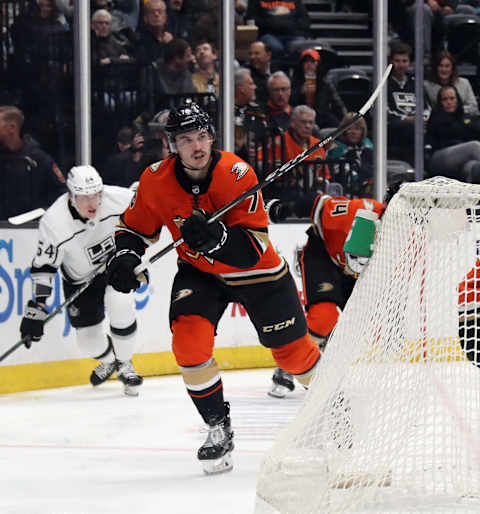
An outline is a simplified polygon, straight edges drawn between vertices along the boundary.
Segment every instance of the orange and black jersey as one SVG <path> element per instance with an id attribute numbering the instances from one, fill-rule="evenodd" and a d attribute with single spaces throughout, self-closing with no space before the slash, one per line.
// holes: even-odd
<path id="1" fill-rule="evenodd" d="M 349 232 L 358 209 L 366 209 L 375 211 L 381 217 L 386 205 L 373 199 L 365 198 L 361 198 L 349 200 L 345 197 L 331 197 L 327 195 L 318 195 L 315 199 L 312 207 L 310 217 L 314 225 L 308 231 L 310 236 L 316 236 L 321 238 L 331 258 L 342 270 L 345 269 L 345 256 L 343 250 L 344 244 Z"/>
<path id="2" fill-rule="evenodd" d="M 213 150 L 212 161 L 206 179 L 196 183 L 186 174 L 178 157 L 174 156 L 150 166 L 142 173 L 137 193 L 130 206 L 121 217 L 121 225 L 116 235 L 118 249 L 127 247 L 143 253 L 143 242 L 148 243 L 157 239 L 163 226 L 167 227 L 175 241 L 181 238 L 180 227 L 187 218 L 192 215 L 193 209 L 202 209 L 210 213 L 215 212 L 257 184 L 256 174 L 248 164 L 232 153 Z M 224 214 L 221 219 L 228 230 L 227 243 L 217 252 L 207 255 L 194 251 L 184 242 L 176 248 L 179 258 L 204 272 L 219 275 L 230 283 L 245 283 L 245 278 L 284 273 L 285 264 L 275 251 L 268 237 L 268 220 L 261 193 L 257 191 Z"/>

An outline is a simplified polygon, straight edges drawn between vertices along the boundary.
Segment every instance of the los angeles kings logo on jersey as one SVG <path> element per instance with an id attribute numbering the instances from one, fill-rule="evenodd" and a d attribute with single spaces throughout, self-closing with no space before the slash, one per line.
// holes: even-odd
<path id="1" fill-rule="evenodd" d="M 96 265 L 101 263 L 105 261 L 107 257 L 115 248 L 115 243 L 113 235 L 108 235 L 105 239 L 86 248 L 86 252 L 89 260 L 92 265 Z"/>

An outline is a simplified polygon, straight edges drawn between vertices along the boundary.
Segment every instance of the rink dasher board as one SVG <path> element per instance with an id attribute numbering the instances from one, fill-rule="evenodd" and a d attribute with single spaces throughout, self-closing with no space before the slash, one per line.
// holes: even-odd
<path id="1" fill-rule="evenodd" d="M 20 348 L 0 363 L 0 394 L 29 390 L 75 385 L 87 383 L 94 361 L 81 354 L 76 347 L 74 334 L 65 312 L 61 312 L 46 327 L 44 338 L 29 349 Z M 137 345 L 133 361 L 139 372 L 147 377 L 180 372 L 171 351 L 171 334 L 168 321 L 168 313 L 171 285 L 176 269 L 176 251 L 171 251 L 155 263 L 150 270 L 150 284 L 139 289 L 135 295 L 138 328 Z M 0 317 L 1 331 L 0 353 L 6 351 L 20 339 L 19 328 L 25 304 L 32 294 L 32 286 L 28 271 L 36 248 L 37 230 L 32 228 L 18 229 L 1 228 L 0 233 Z M 220 322 L 215 344 L 215 355 L 221 369 L 240 369 L 260 367 L 270 367 L 274 365 L 270 351 L 260 345 L 255 331 L 243 308 L 237 304 L 230 304 Z M 301 276 L 296 259 L 298 251 L 305 243 L 308 224 L 282 224 L 268 227 L 275 248 L 287 261 L 298 285 L 300 298 L 303 302 Z M 63 299 L 60 278 L 57 274 L 54 290 L 47 304 L 51 308 L 60 304 Z M 162 231 L 160 241 L 156 247 L 156 251 L 171 243 L 171 238 L 167 231 Z"/>

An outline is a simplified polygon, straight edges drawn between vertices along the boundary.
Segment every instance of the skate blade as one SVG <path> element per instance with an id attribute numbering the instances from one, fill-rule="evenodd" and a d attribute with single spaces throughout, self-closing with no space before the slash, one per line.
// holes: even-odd
<path id="1" fill-rule="evenodd" d="M 290 390 L 286 387 L 281 385 L 275 384 L 273 384 L 271 389 L 268 393 L 269 396 L 276 398 L 284 398 L 289 391 Z"/>
<path id="2" fill-rule="evenodd" d="M 139 395 L 139 392 L 140 386 L 124 385 L 124 394 L 127 396 L 131 396 L 135 397 Z"/>
<path id="3" fill-rule="evenodd" d="M 203 460 L 201 461 L 203 468 L 204 473 L 208 475 L 217 474 L 227 472 L 233 470 L 233 461 L 232 457 L 231 452 L 227 452 L 225 455 L 218 459 L 212 460 Z"/>

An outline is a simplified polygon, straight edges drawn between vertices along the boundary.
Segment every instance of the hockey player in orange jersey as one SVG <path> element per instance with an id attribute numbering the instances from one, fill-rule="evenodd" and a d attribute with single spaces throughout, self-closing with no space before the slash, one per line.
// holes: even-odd
<path id="1" fill-rule="evenodd" d="M 336 324 L 340 313 L 350 296 L 356 280 L 369 258 L 361 258 L 344 252 L 343 248 L 356 214 L 361 209 L 371 211 L 374 217 L 381 217 L 385 208 L 384 204 L 372 199 L 362 198 L 350 200 L 342 196 L 333 197 L 323 194 L 299 201 L 295 207 L 295 214 L 300 217 L 309 217 L 313 223 L 307 231 L 308 240 L 300 256 L 303 286 L 306 304 L 308 331 L 316 343 L 323 349 L 330 333 Z M 295 387 L 293 377 L 280 368 L 276 368 L 272 379 L 271 396 L 282 398 Z M 270 202 L 270 218 L 274 212 L 282 212 L 283 217 L 288 211 L 288 205 Z M 276 221 L 274 215 L 272 221 Z"/>
<path id="2" fill-rule="evenodd" d="M 172 349 L 182 373 L 187 391 L 209 429 L 207 440 L 197 452 L 206 474 L 226 471 L 232 468 L 233 433 L 229 413 L 229 405 L 224 399 L 221 376 L 213 355 L 214 337 L 218 323 L 229 302 L 242 303 L 256 329 L 260 342 L 271 350 L 278 365 L 295 375 L 300 382 L 307 384 L 320 356 L 319 349 L 307 333 L 307 326 L 294 281 L 284 260 L 276 253 L 268 236 L 268 219 L 260 191 L 234 206 L 218 220 L 207 224 L 209 216 L 257 184 L 256 174 L 250 166 L 234 154 L 212 149 L 215 133 L 209 116 L 192 102 L 170 113 L 166 128 L 172 156 L 147 168 L 141 176 L 136 197 L 122 216 L 116 235 L 116 252 L 108 264 L 109 283 L 117 290 L 125 292 L 137 288 L 139 283 L 134 272 L 148 244 L 157 239 L 163 225 L 169 230 L 174 240 L 182 238 L 184 242 L 177 247 L 178 269 L 172 287 L 169 318 L 172 332 Z"/>
<path id="3" fill-rule="evenodd" d="M 480 303 L 480 259 L 477 259 L 475 265 L 468 273 L 463 281 L 459 283 L 458 290 L 459 326 L 459 339 L 466 356 L 474 365 L 480 368 L 480 310 L 478 306 Z"/>

